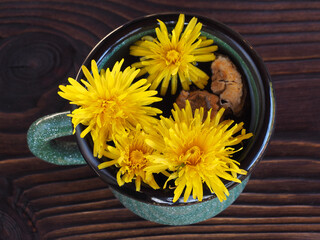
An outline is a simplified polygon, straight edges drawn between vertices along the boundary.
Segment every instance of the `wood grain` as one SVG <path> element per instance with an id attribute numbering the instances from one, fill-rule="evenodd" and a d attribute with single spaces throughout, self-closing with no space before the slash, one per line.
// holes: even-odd
<path id="1" fill-rule="evenodd" d="M 58 239 L 63 240 L 100 239 L 297 239 L 320 239 L 320 70 L 320 1 L 185 1 L 153 0 L 129 1 L 41 0 L 37 1 L 19 0 L 3 0 L 0 4 L 0 209 L 0 239 Z M 86 56 L 98 41 L 112 30 L 130 20 L 154 12 L 187 12 L 213 18 L 225 23 L 243 35 L 263 58 L 272 76 L 277 102 L 277 114 L 275 132 L 265 157 L 257 167 L 244 191 L 233 205 L 216 217 L 195 225 L 174 227 L 156 224 L 142 219 L 123 207 L 105 184 L 86 166 L 64 167 L 48 164 L 34 157 L 27 148 L 26 132 L 32 122 L 44 115 L 68 109 L 68 104 L 57 96 L 58 85 L 66 82 L 68 77 L 74 77 Z"/>

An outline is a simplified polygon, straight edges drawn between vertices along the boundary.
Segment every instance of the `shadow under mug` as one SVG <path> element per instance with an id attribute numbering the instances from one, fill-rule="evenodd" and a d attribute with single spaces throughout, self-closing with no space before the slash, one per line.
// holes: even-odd
<path id="1" fill-rule="evenodd" d="M 66 117 L 69 112 L 56 113 L 39 119 L 31 125 L 27 135 L 29 148 L 34 155 L 50 163 L 62 165 L 70 165 L 89 164 L 99 177 L 105 181 L 122 204 L 136 214 L 150 221 L 170 225 L 186 225 L 196 223 L 210 218 L 218 214 L 230 205 L 240 195 L 248 181 L 254 168 L 261 159 L 270 140 L 274 128 L 275 110 L 275 99 L 270 76 L 262 60 L 249 44 L 239 34 L 220 22 L 200 16 L 196 16 L 203 25 L 201 34 L 214 41 L 219 48 L 218 53 L 227 55 L 237 67 L 242 75 L 244 83 L 247 89 L 246 103 L 243 117 L 237 120 L 245 122 L 245 128 L 255 136 L 244 142 L 244 149 L 235 157 L 240 163 L 240 168 L 245 169 L 249 174 L 238 176 L 242 183 L 225 182 L 230 194 L 225 201 L 220 202 L 215 194 L 204 188 L 204 195 L 202 203 L 191 198 L 185 203 L 180 198 L 176 203 L 172 203 L 173 190 L 156 190 L 143 186 L 140 192 L 135 191 L 135 183 L 129 183 L 119 188 L 116 179 L 116 171 L 115 167 L 99 170 L 98 166 L 102 161 L 94 157 L 92 153 L 92 140 L 89 134 L 84 138 L 80 138 L 80 134 L 84 127 L 80 125 L 76 127 L 76 134 L 77 142 L 58 141 L 60 137 L 71 135 L 73 130 L 70 117 Z M 175 25 L 179 15 L 175 13 L 168 14 L 159 14 L 146 16 L 132 21 L 116 29 L 100 41 L 87 57 L 83 64 L 90 70 L 91 59 L 95 59 L 99 69 L 113 66 L 115 62 L 125 58 L 123 69 L 138 59 L 129 55 L 129 47 L 143 36 L 155 34 L 154 29 L 158 26 L 157 19 L 162 20 L 167 26 L 170 31 Z M 172 96 L 167 93 L 158 107 L 163 110 L 163 115 L 168 116 L 177 95 Z M 210 73 L 210 63 L 201 65 L 205 70 Z M 85 79 L 80 70 L 75 80 Z M 194 16 L 186 15 L 186 23 Z M 78 106 L 72 106 L 73 110 Z"/>

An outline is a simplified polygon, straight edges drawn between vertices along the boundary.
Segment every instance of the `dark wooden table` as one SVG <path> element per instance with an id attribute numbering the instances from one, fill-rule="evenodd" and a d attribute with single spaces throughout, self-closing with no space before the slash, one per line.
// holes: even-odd
<path id="1" fill-rule="evenodd" d="M 225 1 L 175 1 L 169 0 L 117 1 L 57 0 L 21 1 L 3 0 L 0 4 L 0 229 L 0 239 L 59 239 L 70 240 L 93 239 L 320 239 L 320 1 L 267 1 L 263 2 Z M 68 103 L 57 95 L 57 85 L 65 83 L 69 76 L 74 77 L 85 57 L 96 43 L 112 30 L 130 20 L 147 14 L 166 11 L 189 12 L 220 20 L 242 34 L 254 47 L 264 60 L 272 76 L 277 102 L 277 112 L 275 132 L 266 154 L 256 169 L 245 190 L 232 206 L 214 218 L 191 226 L 165 226 L 143 220 L 122 206 L 102 181 L 86 166 L 65 167 L 52 165 L 33 156 L 28 149 L 26 139 L 27 129 L 33 121 L 44 115 L 69 109 Z"/>

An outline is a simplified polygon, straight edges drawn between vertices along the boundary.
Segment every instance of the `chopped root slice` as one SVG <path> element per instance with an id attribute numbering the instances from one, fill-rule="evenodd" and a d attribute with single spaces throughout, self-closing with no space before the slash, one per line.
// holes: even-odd
<path id="1" fill-rule="evenodd" d="M 204 108 L 204 120 L 206 117 L 206 113 L 212 108 L 211 114 L 211 118 L 213 118 L 216 114 L 220 108 L 219 105 L 219 97 L 215 95 L 204 90 L 188 91 L 184 91 L 183 89 L 176 100 L 176 102 L 180 109 L 185 108 L 186 102 L 186 100 L 189 100 L 193 112 L 194 114 L 195 109 L 202 107 Z"/>
<path id="2" fill-rule="evenodd" d="M 214 60 L 211 66 L 212 72 L 212 78 L 211 89 L 213 93 L 219 95 L 221 107 L 231 110 L 235 116 L 240 116 L 244 105 L 244 101 L 246 92 L 243 86 L 241 75 L 235 66 L 227 56 L 218 55 L 215 61 Z"/>

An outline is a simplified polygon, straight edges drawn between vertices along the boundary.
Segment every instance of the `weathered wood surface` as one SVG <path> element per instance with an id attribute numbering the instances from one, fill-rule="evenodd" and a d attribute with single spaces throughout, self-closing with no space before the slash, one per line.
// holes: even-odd
<path id="1" fill-rule="evenodd" d="M 33 1 L 25 0 L 15 1 L 3 0 L 0 4 L 0 239 L 62 239 L 66 240 L 97 239 L 288 239 L 320 239 L 320 1 L 267 1 L 263 2 L 241 1 L 172 1 L 167 0 L 121 1 L 49 0 Z M 26 141 L 26 132 L 32 122 L 41 116 L 68 109 L 68 104 L 56 95 L 58 85 L 66 82 L 67 77 L 75 75 L 85 57 L 96 43 L 112 30 L 131 19 L 152 13 L 168 11 L 187 12 L 199 14 L 222 21 L 242 34 L 255 48 L 265 61 L 272 76 L 277 100 L 277 113 L 275 134 L 264 158 L 258 166 L 245 190 L 233 205 L 216 217 L 195 225 L 174 227 L 164 226 L 143 220 L 126 209 L 114 197 L 106 185 L 86 166 L 70 167 L 55 166 L 37 159 L 29 152 Z"/>

